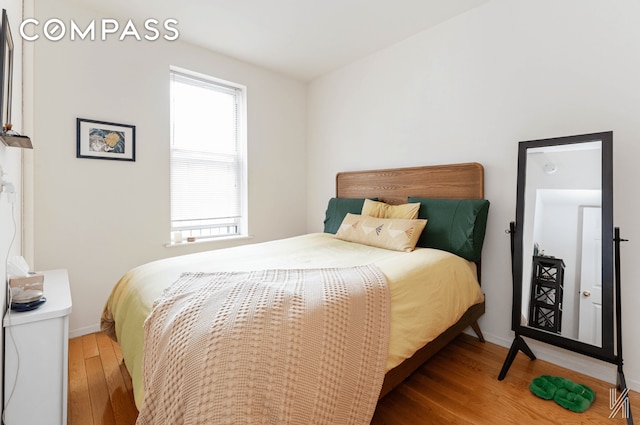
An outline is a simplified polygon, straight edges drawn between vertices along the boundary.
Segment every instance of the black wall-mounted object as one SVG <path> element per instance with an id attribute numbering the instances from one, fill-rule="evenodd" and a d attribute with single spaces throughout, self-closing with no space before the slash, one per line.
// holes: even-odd
<path id="1" fill-rule="evenodd" d="M 14 46 L 7 14 L 6 10 L 2 9 L 1 25 L 0 32 L 0 122 L 1 126 L 0 131 L 0 141 L 7 146 L 32 149 L 33 147 L 31 140 L 28 136 L 21 135 L 12 130 L 11 112 L 12 100 L 13 72 L 13 54 Z"/>
<path id="2" fill-rule="evenodd" d="M 2 85 L 0 88 L 0 119 L 3 129 L 6 124 L 11 123 L 11 107 L 13 71 L 13 41 L 6 10 L 2 8 L 2 27 L 0 31 L 0 82 Z"/>

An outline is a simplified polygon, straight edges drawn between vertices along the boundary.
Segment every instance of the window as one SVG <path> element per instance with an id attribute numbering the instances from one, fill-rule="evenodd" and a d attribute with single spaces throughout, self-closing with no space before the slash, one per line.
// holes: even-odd
<path id="1" fill-rule="evenodd" d="M 203 239 L 247 234 L 246 199 L 246 111 L 245 107 L 246 89 L 242 86 L 208 77 L 171 69 L 170 74 L 171 114 L 171 148 L 170 153 L 171 195 L 171 229 L 174 243 L 188 238 Z"/>

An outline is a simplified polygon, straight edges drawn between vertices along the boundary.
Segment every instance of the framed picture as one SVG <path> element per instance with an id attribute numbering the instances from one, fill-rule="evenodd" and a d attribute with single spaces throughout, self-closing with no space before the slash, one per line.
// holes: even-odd
<path id="1" fill-rule="evenodd" d="M 135 161 L 135 126 L 131 125 L 121 124 L 77 118 L 77 158 L 88 158 L 118 160 Z"/>

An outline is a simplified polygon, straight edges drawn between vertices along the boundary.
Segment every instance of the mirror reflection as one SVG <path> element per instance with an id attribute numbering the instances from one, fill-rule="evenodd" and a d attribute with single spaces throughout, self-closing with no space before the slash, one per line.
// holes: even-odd
<path id="1" fill-rule="evenodd" d="M 522 234 L 522 280 L 521 325 L 552 333 L 602 348 L 602 192 L 602 141 L 590 142 L 528 148 L 526 155 L 526 183 L 524 195 L 524 212 Z"/>

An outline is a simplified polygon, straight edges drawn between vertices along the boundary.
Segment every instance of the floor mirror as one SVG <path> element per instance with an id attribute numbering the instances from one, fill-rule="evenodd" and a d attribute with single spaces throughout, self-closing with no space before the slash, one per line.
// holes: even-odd
<path id="1" fill-rule="evenodd" d="M 619 254 L 620 242 L 619 230 L 613 226 L 613 177 L 612 132 L 597 133 L 519 142 L 516 220 L 510 224 L 513 287 L 512 326 L 515 337 L 498 379 L 503 380 L 517 353 L 521 351 L 533 360 L 535 356 L 522 337 L 530 338 L 617 365 L 617 386 L 625 395 L 627 390 L 622 367 Z M 628 405 L 628 421 L 633 422 Z"/>

